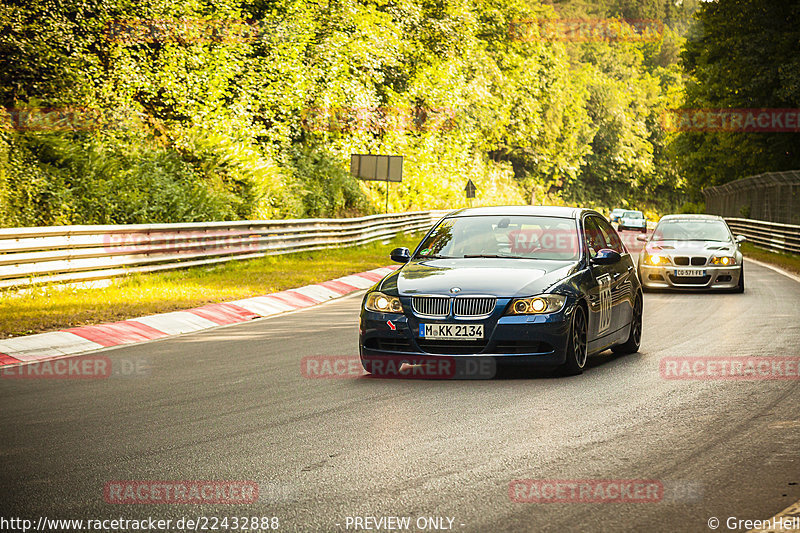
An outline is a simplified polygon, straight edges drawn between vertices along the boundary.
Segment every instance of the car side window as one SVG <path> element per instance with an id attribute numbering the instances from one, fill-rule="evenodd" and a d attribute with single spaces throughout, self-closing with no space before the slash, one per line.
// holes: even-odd
<path id="1" fill-rule="evenodd" d="M 586 217 L 584 220 L 584 237 L 589 257 L 594 258 L 601 249 L 606 247 L 604 238 L 601 232 L 594 217 Z"/>
<path id="2" fill-rule="evenodd" d="M 603 236 L 605 243 L 605 247 L 613 250 L 621 254 L 626 253 L 626 251 L 618 235 L 613 228 L 605 219 L 594 217 L 592 217 L 597 224 Z"/>

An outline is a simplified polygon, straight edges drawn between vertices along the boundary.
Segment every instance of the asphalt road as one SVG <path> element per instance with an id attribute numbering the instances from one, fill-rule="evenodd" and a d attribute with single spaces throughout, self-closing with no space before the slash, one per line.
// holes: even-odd
<path id="1" fill-rule="evenodd" d="M 800 356 L 800 284 L 768 269 L 748 263 L 746 294 L 645 294 L 643 345 L 639 354 L 617 357 L 609 353 L 593 358 L 583 376 L 559 378 L 542 371 L 478 381 L 391 380 L 370 378 L 308 379 L 300 373 L 302 356 L 357 354 L 358 295 L 305 311 L 146 344 L 103 351 L 118 371 L 145 362 L 149 368 L 124 376 L 82 380 L 0 379 L 0 476 L 2 517 L 90 518 L 212 516 L 278 516 L 285 531 L 346 531 L 347 516 L 407 516 L 452 518 L 454 531 L 706 531 L 709 517 L 728 518 L 761 519 L 770 517 L 800 499 L 800 389 L 798 380 L 667 380 L 659 374 L 659 360 L 677 356 Z M 259 503 L 240 505 L 117 505 L 104 502 L 103 487 L 110 480 L 252 480 L 260 484 Z M 516 479 L 656 479 L 665 487 L 661 501 L 646 503 L 515 503 L 509 499 L 509 483 Z"/>

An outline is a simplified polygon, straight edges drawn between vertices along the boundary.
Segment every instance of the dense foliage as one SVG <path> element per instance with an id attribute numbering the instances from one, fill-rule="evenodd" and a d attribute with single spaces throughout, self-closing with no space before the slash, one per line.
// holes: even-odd
<path id="1" fill-rule="evenodd" d="M 682 56 L 686 71 L 690 77 L 683 106 L 688 109 L 799 109 L 800 105 L 800 29 L 796 23 L 800 18 L 800 2 L 771 2 L 760 0 L 721 0 L 717 2 L 705 2 L 696 14 L 698 25 L 692 31 Z M 677 136 L 674 146 L 677 161 L 688 182 L 688 189 L 696 198 L 703 187 L 723 183 L 762 172 L 800 169 L 800 142 L 796 132 L 744 131 L 688 131 Z"/>
<path id="2" fill-rule="evenodd" d="M 0 226 L 87 223 L 125 223 L 348 215 L 381 211 L 385 184 L 359 182 L 348 174 L 350 153 L 404 154 L 404 182 L 390 185 L 390 211 L 466 206 L 463 189 L 469 177 L 478 185 L 477 203 L 568 203 L 599 206 L 633 205 L 666 210 L 682 203 L 682 182 L 667 150 L 670 138 L 659 125 L 662 111 L 680 104 L 684 84 L 678 61 L 685 21 L 695 8 L 692 2 L 612 0 L 590 3 L 577 0 L 545 4 L 531 0 L 226 0 L 178 2 L 163 0 L 4 0 L 0 8 L 0 105 L 6 109 L 0 134 Z M 512 30 L 520 21 L 560 18 L 655 18 L 667 22 L 658 40 L 572 42 L 522 37 Z"/>

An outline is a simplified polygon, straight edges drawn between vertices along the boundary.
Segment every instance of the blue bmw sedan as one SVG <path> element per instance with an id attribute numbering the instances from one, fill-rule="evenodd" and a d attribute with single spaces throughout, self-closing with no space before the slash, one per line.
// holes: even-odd
<path id="1" fill-rule="evenodd" d="M 630 255 L 614 229 L 596 210 L 559 207 L 512 206 L 465 209 L 449 213 L 432 228 L 412 253 L 406 247 L 393 250 L 390 258 L 404 265 L 367 291 L 361 307 L 359 345 L 361 362 L 367 372 L 388 359 L 418 364 L 445 357 L 493 358 L 497 363 L 558 366 L 564 374 L 581 374 L 588 356 L 610 348 L 616 353 L 631 353 L 639 350 L 642 328 L 642 290 Z"/>

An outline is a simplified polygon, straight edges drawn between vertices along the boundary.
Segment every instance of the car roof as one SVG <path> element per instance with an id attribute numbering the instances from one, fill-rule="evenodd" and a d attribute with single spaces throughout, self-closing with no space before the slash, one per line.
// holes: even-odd
<path id="1" fill-rule="evenodd" d="M 703 214 L 672 214 L 663 216 L 659 221 L 693 221 L 691 220 L 700 221 L 725 221 L 722 217 L 717 215 Z"/>
<path id="2" fill-rule="evenodd" d="M 552 206 L 517 206 L 499 206 L 468 208 L 460 209 L 447 214 L 446 217 L 481 216 L 523 215 L 534 216 L 546 216 L 568 218 L 576 218 L 582 214 L 588 212 L 600 214 L 593 210 L 574 207 Z"/>
<path id="3" fill-rule="evenodd" d="M 639 210 L 624 210 L 625 213 L 636 213 L 643 214 L 643 212 Z"/>

